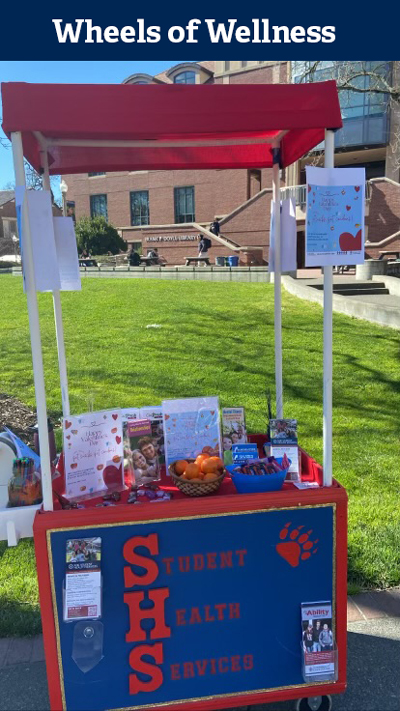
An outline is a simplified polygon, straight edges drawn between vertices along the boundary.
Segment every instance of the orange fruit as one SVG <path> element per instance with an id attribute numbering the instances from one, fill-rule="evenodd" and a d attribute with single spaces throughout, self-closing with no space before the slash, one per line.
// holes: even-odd
<path id="1" fill-rule="evenodd" d="M 203 480 L 202 479 L 198 478 L 194 478 L 192 479 L 191 480 L 191 484 L 192 482 L 201 483 Z"/>
<path id="2" fill-rule="evenodd" d="M 216 473 L 218 470 L 223 468 L 223 464 L 222 460 L 218 457 L 210 457 L 201 464 L 201 469 L 204 474 L 211 473 Z"/>
<path id="3" fill-rule="evenodd" d="M 209 458 L 210 455 L 205 453 L 198 455 L 195 461 L 196 464 L 200 467 L 201 467 L 202 462 Z"/>
<path id="4" fill-rule="evenodd" d="M 180 475 L 184 473 L 189 463 L 185 460 L 177 460 L 175 463 L 175 474 Z"/>
<path id="5" fill-rule="evenodd" d="M 196 463 L 189 463 L 186 468 L 185 473 L 186 474 L 186 478 L 191 480 L 198 477 L 200 469 Z"/>
<path id="6" fill-rule="evenodd" d="M 204 454 L 208 454 L 210 457 L 213 451 L 213 448 L 210 446 L 204 446 L 202 450 L 203 455 Z"/>
<path id="7" fill-rule="evenodd" d="M 218 477 L 218 473 L 208 472 L 210 473 L 205 474 L 204 477 L 204 481 L 213 481 L 217 479 Z"/>
<path id="8" fill-rule="evenodd" d="M 187 477 L 185 472 L 179 477 L 182 479 L 187 480 Z"/>

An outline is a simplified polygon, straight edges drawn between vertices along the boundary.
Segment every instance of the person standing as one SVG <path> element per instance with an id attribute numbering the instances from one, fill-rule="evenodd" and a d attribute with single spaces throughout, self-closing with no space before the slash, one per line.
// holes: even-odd
<path id="1" fill-rule="evenodd" d="M 220 228 L 219 219 L 217 218 L 211 223 L 210 228 L 210 232 L 211 232 L 217 236 L 220 234 Z"/>
<path id="2" fill-rule="evenodd" d="M 210 240 L 206 237 L 203 235 L 201 235 L 198 247 L 199 247 L 198 257 L 200 257 L 203 259 L 208 257 L 208 250 L 211 245 L 211 240 Z M 204 261 L 202 262 L 198 262 L 198 266 L 202 265 L 206 267 L 206 263 Z"/>
<path id="3" fill-rule="evenodd" d="M 329 629 L 328 624 L 325 623 L 321 632 L 319 636 L 319 642 L 323 651 L 331 651 L 333 647 L 333 638 L 332 631 Z"/>

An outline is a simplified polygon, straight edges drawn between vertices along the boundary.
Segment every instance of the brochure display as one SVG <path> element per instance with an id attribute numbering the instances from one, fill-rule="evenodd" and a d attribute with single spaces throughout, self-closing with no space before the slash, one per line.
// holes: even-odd
<path id="1" fill-rule="evenodd" d="M 34 235 L 25 200 L 21 209 L 24 262 L 42 462 L 43 510 L 35 516 L 34 533 L 51 711 L 102 711 L 113 709 L 213 710 L 300 698 L 304 710 L 309 698 L 322 697 L 324 710 L 330 706 L 329 695 L 346 689 L 347 531 L 347 493 L 332 477 L 331 275 L 327 270 L 324 336 L 324 469 L 301 450 L 301 490 L 281 475 L 280 489 L 241 494 L 223 468 L 222 452 L 232 451 L 232 460 L 261 457 L 267 437 L 246 433 L 243 412 L 229 422 L 232 446 L 223 447 L 218 396 L 164 400 L 161 412 L 124 411 L 117 423 L 116 412 L 91 413 L 95 426 L 69 414 L 67 373 L 59 356 L 64 413 L 64 457 L 66 482 L 73 492 L 83 487 L 99 498 L 81 508 L 54 509 L 51 472 L 48 450 L 47 411 L 35 276 Z M 274 294 L 276 419 L 283 420 L 281 297 L 281 245 L 280 172 L 326 138 L 327 165 L 333 167 L 333 131 L 342 125 L 335 82 L 316 84 L 282 85 L 148 86 L 97 86 L 6 84 L 2 86 L 4 129 L 12 141 L 17 188 L 24 187 L 23 156 L 44 173 L 45 188 L 51 174 L 125 170 L 272 168 L 274 193 Z M 315 600 L 329 606 L 329 624 L 318 644 L 334 644 L 334 673 L 326 679 L 304 655 L 302 611 Z M 128 450 L 136 457 L 133 469 L 144 479 L 152 457 L 166 457 L 161 467 L 161 494 L 155 482 L 144 482 L 145 490 L 124 490 L 123 461 Z M 191 498 L 182 487 L 208 487 L 207 476 L 215 489 L 208 495 Z M 103 484 L 110 489 L 105 472 L 112 466 L 121 489 L 104 495 Z M 171 465 L 184 464 L 181 490 L 166 472 Z M 60 303 L 56 320 L 60 355 L 63 351 Z M 120 112 L 103 112 L 105 102 L 120 106 Z M 68 265 L 68 280 L 75 281 L 72 265 Z"/>

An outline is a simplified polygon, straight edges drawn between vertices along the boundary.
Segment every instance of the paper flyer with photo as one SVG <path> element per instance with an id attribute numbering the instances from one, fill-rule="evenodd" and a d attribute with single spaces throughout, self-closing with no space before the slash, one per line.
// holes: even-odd
<path id="1" fill-rule="evenodd" d="M 129 460 L 135 484 L 139 485 L 151 483 L 156 481 L 160 478 L 161 466 L 159 453 L 156 440 L 153 436 L 152 422 L 148 419 L 141 419 L 139 420 L 129 420 L 127 426 L 127 438 L 129 445 Z"/>
<path id="2" fill-rule="evenodd" d="M 64 620 L 67 621 L 97 618 L 101 616 L 101 537 L 96 538 L 72 539 L 67 540 L 66 547 L 66 573 L 64 597 Z"/>
<path id="3" fill-rule="evenodd" d="M 247 443 L 247 435 L 245 421 L 245 411 L 243 407 L 236 408 L 222 408 L 222 446 L 225 464 L 232 464 L 232 445 L 239 444 Z"/>
<path id="4" fill-rule="evenodd" d="M 123 489 L 123 437 L 120 410 L 107 410 L 109 411 L 92 412 L 64 419 L 63 435 L 64 441 L 66 496 L 70 498 L 91 495 L 106 489 Z"/>
<path id="5" fill-rule="evenodd" d="M 304 672 L 306 680 L 313 680 L 317 681 L 330 680 L 335 678 L 335 644 L 332 620 L 332 605 L 331 601 L 323 601 L 325 602 L 305 603 L 301 603 L 302 647 L 304 659 Z"/>
<path id="6" fill-rule="evenodd" d="M 281 458 L 285 454 L 290 459 L 291 463 L 286 477 L 286 481 L 291 481 L 296 482 L 300 481 L 300 468 L 297 429 L 297 420 L 293 419 L 272 419 L 269 421 L 270 429 L 270 439 L 271 441 L 270 454 L 276 458 Z"/>
<path id="7" fill-rule="evenodd" d="M 176 400 L 166 400 L 162 403 L 164 423 L 165 449 L 166 466 L 179 459 L 195 458 L 202 452 L 215 456 L 222 456 L 219 402 L 218 397 L 204 397 L 202 398 L 191 398 Z"/>
<path id="8" fill-rule="evenodd" d="M 318 168 L 306 165 L 307 189 L 306 236 L 306 267 L 352 265 L 364 263 L 365 178 L 365 168 Z"/>
<path id="9" fill-rule="evenodd" d="M 165 452 L 164 433 L 163 424 L 162 405 L 158 406 L 149 406 L 140 408 L 140 418 L 150 420 L 151 424 L 153 443 L 156 448 L 160 465 L 165 464 Z"/>

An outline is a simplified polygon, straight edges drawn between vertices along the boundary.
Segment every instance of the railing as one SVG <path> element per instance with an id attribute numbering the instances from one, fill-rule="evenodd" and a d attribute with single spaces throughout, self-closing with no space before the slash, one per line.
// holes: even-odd
<path id="1" fill-rule="evenodd" d="M 281 198 L 282 200 L 290 198 L 294 198 L 296 206 L 305 207 L 306 203 L 306 185 L 300 185 L 298 186 L 292 186 L 281 188 Z"/>

